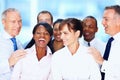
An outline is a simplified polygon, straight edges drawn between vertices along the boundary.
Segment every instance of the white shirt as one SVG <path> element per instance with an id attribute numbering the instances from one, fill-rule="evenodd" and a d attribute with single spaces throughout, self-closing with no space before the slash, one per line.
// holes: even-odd
<path id="1" fill-rule="evenodd" d="M 31 47 L 32 48 L 26 49 L 26 50 L 28 54 L 27 53 L 26 57 L 18 61 L 18 62 L 14 67 L 14 68 L 11 80 L 48 80 L 48 78 L 50 75 L 51 65 L 51 61 L 52 53 L 50 49 L 49 48 L 48 46 L 47 49 L 47 55 L 43 57 L 39 62 L 36 55 L 36 52 L 35 45 Z"/>
<path id="2" fill-rule="evenodd" d="M 0 80 L 10 80 L 11 71 L 11 67 L 10 69 L 8 59 L 9 58 L 12 52 L 14 52 L 14 49 L 13 42 L 9 39 L 12 38 L 7 32 L 4 32 L 0 34 Z M 22 49 L 22 45 L 21 45 L 20 41 L 17 40 L 17 45 L 18 49 Z"/>
<path id="3" fill-rule="evenodd" d="M 102 70 L 101 68 L 102 72 L 105 72 L 105 80 L 120 80 L 120 33 L 119 33 L 117 34 L 114 36 L 113 35 L 114 40 L 112 42 L 111 49 L 109 55 L 108 61 L 104 61 L 102 66 Z"/>
<path id="4" fill-rule="evenodd" d="M 96 48 L 99 52 L 100 50 L 100 52 L 103 57 L 104 54 L 106 43 L 103 42 L 97 38 L 95 38 L 91 41 L 90 42 L 90 46 Z M 88 42 L 83 39 L 82 39 L 81 43 L 87 47 L 88 47 Z"/>
<path id="5" fill-rule="evenodd" d="M 63 48 L 57 51 L 53 54 L 52 61 L 52 74 L 53 80 L 101 80 L 101 76 L 98 65 L 97 64 L 91 55 L 87 52 L 89 50 L 87 50 L 88 48 L 84 46 L 80 45 L 80 46 L 77 51 L 74 55 L 71 54 L 67 46 L 66 46 Z"/>

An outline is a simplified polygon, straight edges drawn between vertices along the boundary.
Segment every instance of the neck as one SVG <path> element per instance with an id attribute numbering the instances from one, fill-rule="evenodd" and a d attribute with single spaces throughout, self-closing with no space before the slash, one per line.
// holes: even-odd
<path id="1" fill-rule="evenodd" d="M 56 39 L 53 43 L 54 50 L 56 51 L 60 49 L 64 46 L 63 43 L 63 41 L 56 41 Z"/>
<path id="2" fill-rule="evenodd" d="M 74 55 L 78 49 L 80 45 L 79 42 L 75 42 L 77 43 L 73 43 L 72 45 L 68 46 L 69 49 L 72 55 Z"/>
<path id="3" fill-rule="evenodd" d="M 46 56 L 47 52 L 46 47 L 42 48 L 40 47 L 36 47 L 36 55 L 38 59 L 39 60 L 45 56 Z"/>

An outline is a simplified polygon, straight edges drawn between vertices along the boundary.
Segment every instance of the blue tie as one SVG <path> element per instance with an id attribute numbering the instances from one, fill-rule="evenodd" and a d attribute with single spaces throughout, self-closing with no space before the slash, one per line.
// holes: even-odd
<path id="1" fill-rule="evenodd" d="M 17 49 L 17 47 L 16 38 L 11 38 L 12 43 L 13 41 L 14 51 L 18 50 Z"/>
<path id="2" fill-rule="evenodd" d="M 88 42 L 88 46 L 90 46 L 90 42 Z"/>
<path id="3" fill-rule="evenodd" d="M 106 60 L 108 60 L 110 50 L 111 46 L 111 42 L 115 39 L 112 37 L 108 40 L 108 42 L 106 46 L 105 52 L 103 58 Z"/>
<path id="4" fill-rule="evenodd" d="M 112 37 L 108 40 L 105 51 L 104 56 L 103 55 L 104 60 L 108 60 L 109 55 L 111 46 L 111 42 L 115 39 Z M 101 72 L 102 78 L 102 80 L 104 80 L 105 74 L 104 72 Z"/>

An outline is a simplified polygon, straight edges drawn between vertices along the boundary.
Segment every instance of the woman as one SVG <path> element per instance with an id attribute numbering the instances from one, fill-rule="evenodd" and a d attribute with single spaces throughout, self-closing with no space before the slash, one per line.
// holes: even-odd
<path id="1" fill-rule="evenodd" d="M 53 27 L 53 34 L 54 38 L 51 43 L 51 49 L 53 53 L 58 50 L 64 47 L 62 39 L 60 38 L 60 34 L 59 27 L 60 23 L 64 20 L 62 19 L 58 19 L 54 22 Z"/>
<path id="2" fill-rule="evenodd" d="M 88 48 L 80 44 L 79 39 L 79 37 L 81 37 L 83 32 L 82 25 L 80 21 L 80 20 L 73 18 L 67 18 L 69 19 L 65 19 L 60 25 L 60 27 L 61 39 L 63 40 L 63 44 L 66 46 L 58 51 L 56 51 L 52 57 L 52 74 L 53 80 L 101 80 L 101 76 L 98 65 L 97 64 L 94 60 L 92 56 L 89 54 L 88 53 Z"/>
<path id="3" fill-rule="evenodd" d="M 25 58 L 24 58 L 17 63 L 14 67 L 14 68 L 11 80 L 48 80 L 50 73 L 51 59 L 52 53 L 50 49 L 47 45 L 49 42 L 53 33 L 52 30 L 51 26 L 47 23 L 39 23 L 36 25 L 35 26 L 33 30 L 33 38 L 35 43 L 34 44 L 31 48 L 26 49 L 27 54 L 28 53 Z"/>

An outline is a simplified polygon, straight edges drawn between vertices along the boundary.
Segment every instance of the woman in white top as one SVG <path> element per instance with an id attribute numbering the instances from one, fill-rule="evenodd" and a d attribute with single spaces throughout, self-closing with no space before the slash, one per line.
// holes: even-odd
<path id="1" fill-rule="evenodd" d="M 48 23 L 39 23 L 36 25 L 35 26 L 33 30 L 33 35 L 34 45 L 30 48 L 26 49 L 27 54 L 28 53 L 25 58 L 24 58 L 17 63 L 14 67 L 14 68 L 11 80 L 48 80 L 50 74 L 51 64 L 51 58 L 52 54 L 50 49 L 47 45 L 49 42 L 53 33 L 52 28 Z"/>
<path id="2" fill-rule="evenodd" d="M 88 53 L 88 48 L 84 46 L 79 43 L 79 37 L 83 36 L 82 35 L 82 25 L 80 20 L 73 18 L 67 18 L 69 19 L 65 19 L 60 25 L 60 27 L 61 39 L 62 39 L 65 46 L 65 47 L 55 52 L 55 54 L 53 54 L 52 59 L 52 76 L 53 80 L 101 80 L 101 76 L 98 65 L 94 60 L 92 56 L 89 54 Z"/>

